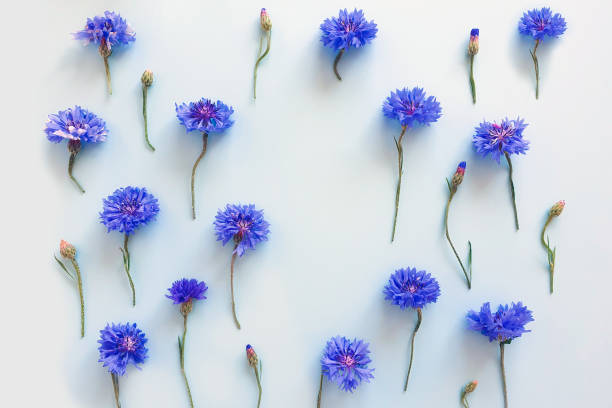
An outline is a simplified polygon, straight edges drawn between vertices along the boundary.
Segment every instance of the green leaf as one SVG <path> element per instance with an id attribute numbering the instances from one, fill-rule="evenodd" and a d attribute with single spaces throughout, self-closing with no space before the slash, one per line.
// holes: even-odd
<path id="1" fill-rule="evenodd" d="M 450 192 L 452 191 L 451 184 L 448 179 L 449 178 L 445 178 L 445 180 L 446 180 L 449 191 Z"/>
<path id="2" fill-rule="evenodd" d="M 68 276 L 68 277 L 74 281 L 76 281 L 75 277 L 71 274 L 62 262 L 54 255 L 53 255 L 55 259 L 57 262 Z"/>

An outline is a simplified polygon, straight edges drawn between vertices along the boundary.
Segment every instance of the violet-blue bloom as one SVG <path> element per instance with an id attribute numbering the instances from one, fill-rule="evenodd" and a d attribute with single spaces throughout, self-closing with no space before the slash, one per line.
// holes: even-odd
<path id="1" fill-rule="evenodd" d="M 100 222 L 106 226 L 109 231 L 116 230 L 127 235 L 131 234 L 141 226 L 146 224 L 155 219 L 159 211 L 158 200 L 144 188 L 127 186 L 128 187 L 116 189 L 114 193 L 103 200 L 103 210 L 100 214 Z"/>
<path id="2" fill-rule="evenodd" d="M 238 256 L 242 256 L 247 249 L 254 249 L 256 244 L 260 242 L 268 240 L 269 228 L 269 223 L 263 218 L 263 210 L 257 210 L 253 204 L 246 205 L 236 204 L 238 205 L 227 204 L 225 209 L 219 209 L 215 218 L 214 224 L 217 237 L 217 241 L 221 241 L 224 245 L 231 240 L 236 244 L 235 252 Z"/>
<path id="3" fill-rule="evenodd" d="M 170 292 L 165 296 L 172 300 L 174 304 L 181 304 L 196 300 L 201 300 L 206 299 L 205 293 L 208 288 L 205 283 L 205 282 L 194 279 L 188 279 L 184 278 L 174 282 L 168 290 Z"/>
<path id="4" fill-rule="evenodd" d="M 342 49 L 347 49 L 351 47 L 360 48 L 373 40 L 376 36 L 378 30 L 376 24 L 372 21 L 368 22 L 365 17 L 362 10 L 355 10 L 350 12 L 345 9 L 339 11 L 339 16 L 326 19 L 320 27 L 323 33 L 321 39 L 324 45 L 338 51 Z"/>
<path id="5" fill-rule="evenodd" d="M 145 346 L 148 340 L 143 332 L 139 329 L 135 323 L 117 324 L 112 323 L 107 325 L 100 333 L 99 347 L 100 357 L 98 361 L 102 363 L 108 370 L 112 374 L 121 376 L 125 374 L 127 366 L 131 364 L 137 367 L 147 359 L 148 350 Z"/>
<path id="6" fill-rule="evenodd" d="M 235 110 L 231 107 L 218 100 L 216 103 L 209 99 L 203 98 L 195 102 L 183 103 L 179 105 L 175 103 L 176 114 L 179 121 L 185 127 L 187 132 L 195 130 L 206 133 L 221 132 L 232 126 L 234 121 L 229 118 Z"/>
<path id="7" fill-rule="evenodd" d="M 519 22 L 518 29 L 521 34 L 529 36 L 536 40 L 542 40 L 547 36 L 552 38 L 556 38 L 563 34 L 566 30 L 567 26 L 564 18 L 558 13 L 553 14 L 550 8 L 545 7 L 541 9 L 535 9 L 525 12 Z"/>
<path id="8" fill-rule="evenodd" d="M 398 305 L 402 309 L 409 308 L 418 309 L 422 308 L 429 303 L 435 303 L 440 294 L 440 289 L 438 281 L 424 270 L 419 271 L 415 268 L 408 267 L 396 270 L 390 277 L 388 282 L 383 291 L 386 300 L 391 301 L 394 305 Z"/>
<path id="9" fill-rule="evenodd" d="M 519 337 L 524 333 L 530 332 L 530 330 L 525 329 L 525 325 L 534 320 L 532 312 L 520 302 L 509 305 L 499 305 L 496 312 L 492 313 L 490 307 L 490 303 L 486 302 L 482 306 L 479 312 L 473 311 L 468 311 L 467 318 L 470 329 L 479 332 L 488 337 L 490 342 L 497 341 L 504 343 L 508 343 L 512 340 Z"/>
<path id="10" fill-rule="evenodd" d="M 441 107 L 434 96 L 427 96 L 422 88 L 416 87 L 412 89 L 404 88 L 401 90 L 397 89 L 396 92 L 392 92 L 383 104 L 383 112 L 385 116 L 399 121 L 401 125 L 411 128 L 417 125 L 427 125 L 438 120 L 441 116 Z"/>
<path id="11" fill-rule="evenodd" d="M 523 131 L 528 125 L 518 116 L 516 120 L 503 119 L 500 124 L 493 122 L 484 121 L 475 128 L 475 132 L 473 136 L 473 144 L 476 151 L 484 157 L 491 154 L 491 157 L 499 163 L 501 157 L 504 153 L 513 154 L 525 154 L 529 147 L 529 142 L 523 138 Z"/>
<path id="12" fill-rule="evenodd" d="M 370 352 L 368 348 L 369 344 L 359 339 L 350 340 L 342 336 L 337 336 L 330 339 L 327 343 L 321 360 L 322 374 L 326 376 L 329 381 L 337 383 L 341 390 L 353 392 L 362 381 L 368 382 L 374 377 L 372 373 L 374 369 L 368 368 L 368 364 L 372 362 L 369 356 Z"/>
<path id="13" fill-rule="evenodd" d="M 58 143 L 64 140 L 72 140 L 87 143 L 105 142 L 108 134 L 106 127 L 105 121 L 98 117 L 93 113 L 76 105 L 75 107 L 60 111 L 56 114 L 50 114 L 46 123 L 44 131 L 48 140 L 54 143 Z"/>
<path id="14" fill-rule="evenodd" d="M 105 11 L 103 16 L 97 16 L 93 18 L 88 18 L 86 23 L 85 28 L 73 34 L 74 38 L 78 40 L 83 40 L 85 44 L 95 43 L 104 47 L 111 51 L 112 47 L 118 45 L 126 45 L 135 40 L 135 33 L 126 20 L 117 13 L 109 11 Z"/>

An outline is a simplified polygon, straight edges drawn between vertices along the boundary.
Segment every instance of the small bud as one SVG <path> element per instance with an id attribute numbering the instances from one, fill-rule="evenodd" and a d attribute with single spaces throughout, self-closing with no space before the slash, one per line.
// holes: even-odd
<path id="1" fill-rule="evenodd" d="M 474 391 L 476 388 L 478 384 L 478 381 L 474 380 L 475 381 L 472 381 L 465 386 L 464 391 L 465 394 L 468 394 Z"/>
<path id="2" fill-rule="evenodd" d="M 246 354 L 249 365 L 253 368 L 257 368 L 258 360 L 257 354 L 256 354 L 254 350 L 250 344 L 249 343 L 246 347 Z"/>
<path id="3" fill-rule="evenodd" d="M 153 81 L 153 72 L 151 71 L 152 70 L 146 69 L 142 75 L 141 80 L 142 84 L 147 87 L 151 86 L 151 85 Z"/>
<path id="4" fill-rule="evenodd" d="M 464 176 L 466 167 L 466 163 L 467 162 L 464 161 L 460 162 L 454 175 L 453 176 L 452 181 L 452 185 L 456 187 L 462 183 Z"/>
<path id="5" fill-rule="evenodd" d="M 271 20 L 265 8 L 262 8 L 261 11 L 260 16 L 260 20 L 262 29 L 266 31 L 270 31 L 272 27 L 272 25 Z"/>
<path id="6" fill-rule="evenodd" d="M 473 28 L 470 34 L 470 38 L 468 48 L 468 55 L 472 56 L 477 54 L 479 50 L 479 29 L 477 28 Z"/>
<path id="7" fill-rule="evenodd" d="M 564 208 L 565 204 L 565 202 L 566 201 L 562 200 L 560 201 L 559 201 L 552 206 L 550 210 L 550 216 L 559 216 L 562 212 Z"/>
<path id="8" fill-rule="evenodd" d="M 74 260 L 76 256 L 76 248 L 71 244 L 64 240 L 60 240 L 60 253 L 62 257 L 69 259 Z"/>
<path id="9" fill-rule="evenodd" d="M 186 317 L 193 309 L 193 300 L 191 299 L 190 298 L 187 302 L 181 303 L 180 310 L 181 314 Z"/>

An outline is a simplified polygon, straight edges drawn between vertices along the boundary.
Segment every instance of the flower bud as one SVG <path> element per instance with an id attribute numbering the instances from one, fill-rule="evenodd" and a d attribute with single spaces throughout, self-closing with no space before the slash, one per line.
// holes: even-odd
<path id="1" fill-rule="evenodd" d="M 193 310 L 193 299 L 190 298 L 187 302 L 181 303 L 180 310 L 181 314 L 185 317 Z"/>
<path id="2" fill-rule="evenodd" d="M 564 208 L 565 204 L 565 202 L 566 201 L 562 200 L 560 201 L 559 201 L 552 206 L 550 210 L 550 216 L 559 216 L 562 212 Z"/>
<path id="3" fill-rule="evenodd" d="M 466 167 L 466 163 L 467 162 L 464 161 L 460 162 L 454 175 L 453 174 L 452 182 L 452 186 L 456 187 L 462 183 L 464 176 Z"/>
<path id="4" fill-rule="evenodd" d="M 256 354 L 254 350 L 250 344 L 249 343 L 246 347 L 246 354 L 249 365 L 253 368 L 257 368 L 258 360 L 257 354 Z"/>
<path id="5" fill-rule="evenodd" d="M 477 54 L 479 50 L 479 29 L 477 28 L 473 28 L 470 34 L 470 38 L 468 48 L 468 55 L 472 56 Z"/>
<path id="6" fill-rule="evenodd" d="M 265 8 L 262 8 L 261 11 L 260 16 L 260 20 L 262 29 L 266 31 L 270 31 L 272 27 L 272 25 L 271 20 Z"/>
<path id="7" fill-rule="evenodd" d="M 141 80 L 142 84 L 147 87 L 151 86 L 151 85 L 153 81 L 153 72 L 151 71 L 152 70 L 146 69 L 142 75 Z"/>
<path id="8" fill-rule="evenodd" d="M 464 391 L 465 394 L 468 394 L 474 391 L 476 388 L 478 384 L 478 381 L 474 380 L 475 381 L 472 381 L 465 386 Z"/>
<path id="9" fill-rule="evenodd" d="M 71 244 L 64 240 L 60 240 L 60 253 L 62 257 L 69 259 L 74 260 L 76 256 L 76 248 Z"/>

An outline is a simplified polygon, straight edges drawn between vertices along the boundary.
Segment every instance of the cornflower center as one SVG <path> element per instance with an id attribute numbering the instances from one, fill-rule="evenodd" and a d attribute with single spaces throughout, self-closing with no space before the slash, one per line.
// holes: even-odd
<path id="1" fill-rule="evenodd" d="M 347 355 L 345 355 L 341 357 L 340 362 L 343 365 L 350 368 L 351 367 L 352 367 L 356 364 L 356 360 L 351 356 Z"/>
<path id="2" fill-rule="evenodd" d="M 504 143 L 505 139 L 514 135 L 515 131 L 514 127 L 503 127 L 493 122 L 492 129 L 488 131 L 490 135 L 494 140 L 494 142 L 499 143 Z"/>
<path id="3" fill-rule="evenodd" d="M 120 344 L 120 349 L 121 347 L 122 351 L 133 352 L 136 350 L 137 344 L 137 340 L 131 336 L 127 336 L 122 339 L 122 340 Z"/>
<path id="4" fill-rule="evenodd" d="M 133 201 L 127 201 L 129 202 L 124 202 L 121 207 L 121 212 L 124 214 L 133 215 L 140 209 L 140 205 Z"/>

